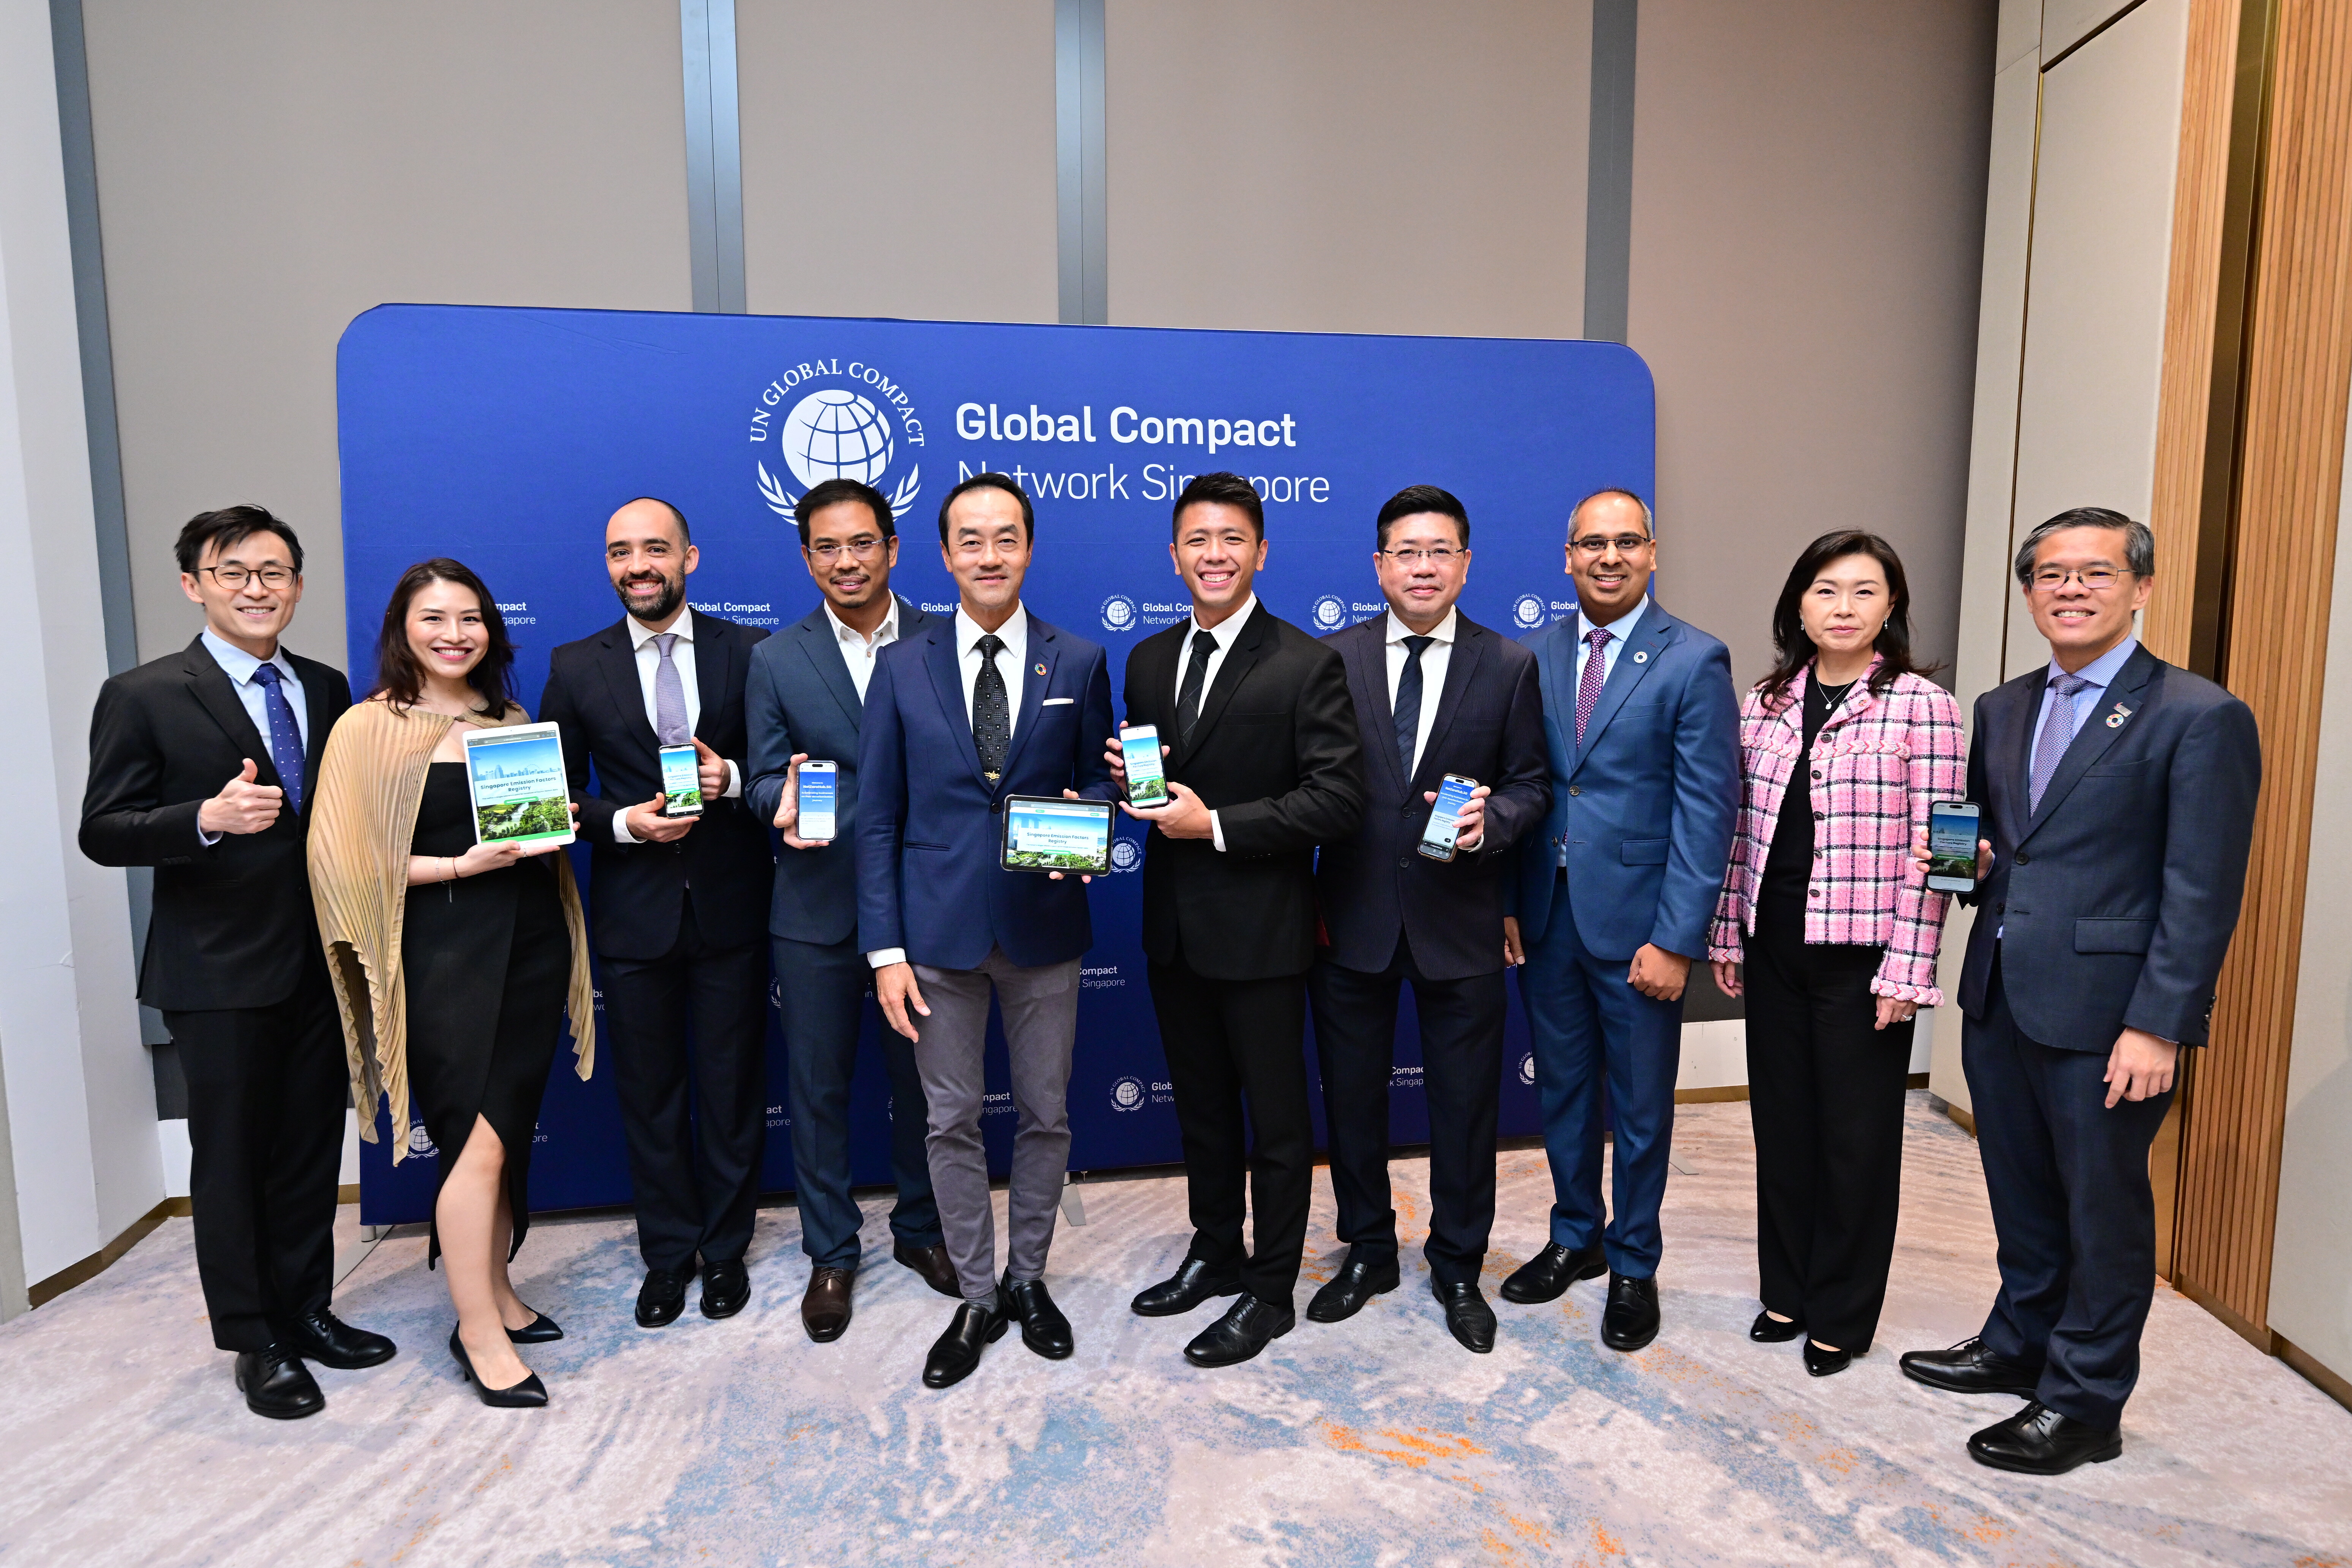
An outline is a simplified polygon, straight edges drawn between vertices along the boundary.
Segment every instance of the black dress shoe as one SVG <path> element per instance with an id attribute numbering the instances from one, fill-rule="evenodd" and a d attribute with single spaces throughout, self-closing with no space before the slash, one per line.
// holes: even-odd
<path id="1" fill-rule="evenodd" d="M 278 1344 L 261 1351 L 237 1353 L 235 1371 L 236 1386 L 245 1395 L 247 1405 L 255 1414 L 276 1419 L 296 1419 L 317 1414 L 325 1408 L 323 1396 L 310 1373 L 289 1349 Z"/>
<path id="2" fill-rule="evenodd" d="M 937 1340 L 929 1353 L 922 1375 L 923 1385 L 935 1389 L 947 1388 L 969 1376 L 980 1363 L 985 1346 L 1003 1336 L 1010 1321 L 1001 1292 L 995 1304 L 986 1306 L 968 1301 L 960 1304 L 949 1329 Z"/>
<path id="3" fill-rule="evenodd" d="M 643 1328 L 660 1328 L 674 1322 L 682 1313 L 685 1304 L 685 1288 L 696 1270 L 690 1263 L 683 1273 L 658 1268 L 649 1269 L 641 1287 L 635 1310 L 635 1321 Z"/>
<path id="4" fill-rule="evenodd" d="M 1139 1292 L 1131 1301 L 1131 1309 L 1136 1314 L 1155 1317 L 1185 1314 L 1211 1298 L 1234 1295 L 1241 1290 L 1239 1268 L 1216 1269 L 1202 1260 L 1188 1257 L 1173 1276 Z"/>
<path id="5" fill-rule="evenodd" d="M 1777 1320 L 1768 1311 L 1759 1311 L 1748 1332 L 1751 1341 L 1767 1343 L 1780 1343 L 1798 1338 L 1805 1331 L 1801 1319 L 1784 1321 Z"/>
<path id="6" fill-rule="evenodd" d="M 1395 1256 L 1370 1256 L 1353 1250 L 1338 1274 L 1317 1291 L 1305 1313 L 1310 1321 L 1328 1323 L 1341 1321 L 1360 1310 L 1374 1296 L 1398 1289 L 1401 1282 L 1400 1266 Z"/>
<path id="7" fill-rule="evenodd" d="M 1536 1257 L 1508 1277 L 1499 1289 L 1504 1300 L 1519 1304 L 1536 1304 L 1555 1300 L 1575 1282 L 1601 1275 L 1608 1267 L 1600 1243 L 1574 1250 L 1551 1242 Z"/>
<path id="8" fill-rule="evenodd" d="M 1002 1296 L 1012 1316 L 1021 1321 L 1023 1343 L 1034 1352 L 1048 1359 L 1066 1359 L 1074 1353 L 1074 1334 L 1068 1320 L 1051 1298 L 1043 1280 L 1014 1280 L 1007 1271 L 1002 1285 Z"/>
<path id="9" fill-rule="evenodd" d="M 448 1345 L 465 1378 L 475 1384 L 481 1402 L 486 1405 L 506 1408 L 541 1408 L 548 1405 L 548 1394 L 544 1384 L 535 1373 L 529 1373 L 520 1382 L 503 1388 L 492 1389 L 483 1383 L 475 1373 L 457 1329 L 453 1327 Z"/>
<path id="10" fill-rule="evenodd" d="M 1446 1326 L 1456 1341 L 1474 1352 L 1487 1353 L 1493 1350 L 1497 1321 L 1475 1281 L 1448 1284 L 1432 1280 L 1433 1292 L 1443 1308 Z"/>
<path id="11" fill-rule="evenodd" d="M 393 1358 L 397 1348 L 388 1337 L 346 1325 L 323 1308 L 273 1325 L 278 1343 L 300 1359 L 338 1370 L 354 1370 L 379 1364 Z"/>
<path id="12" fill-rule="evenodd" d="M 699 1310 L 706 1318 L 719 1321 L 735 1315 L 747 1304 L 750 1292 L 748 1269 L 740 1259 L 705 1263 Z"/>
<path id="13" fill-rule="evenodd" d="M 914 1271 L 936 1292 L 952 1299 L 961 1300 L 962 1292 L 951 1260 L 943 1243 L 919 1248 L 896 1242 L 893 1252 L 894 1260 Z"/>
<path id="14" fill-rule="evenodd" d="M 1809 1338 L 1802 1346 L 1802 1359 L 1808 1373 L 1814 1377 L 1825 1377 L 1846 1370 L 1852 1360 L 1852 1353 L 1845 1350 L 1822 1347 Z"/>
<path id="15" fill-rule="evenodd" d="M 1295 1327 L 1296 1316 L 1289 1305 L 1273 1305 L 1245 1293 L 1216 1322 L 1188 1343 L 1182 1353 L 1194 1365 L 1205 1368 L 1222 1367 L 1244 1362 L 1256 1356 L 1271 1340 L 1287 1333 Z"/>
<path id="16" fill-rule="evenodd" d="M 1907 1377 L 1933 1387 L 1966 1394 L 2003 1394 L 2031 1397 L 2039 1386 L 2040 1370 L 2001 1358 L 1986 1350 L 1980 1337 L 1974 1337 L 1944 1350 L 1905 1352 L 1899 1359 L 1900 1371 Z"/>
<path id="17" fill-rule="evenodd" d="M 1634 1279 L 1612 1271 L 1601 1326 L 1601 1341 L 1612 1349 L 1631 1353 L 1646 1346 L 1656 1337 L 1660 1324 L 1660 1310 L 1654 1278 Z"/>
<path id="18" fill-rule="evenodd" d="M 1969 1455 L 1980 1464 L 2001 1469 L 2042 1476 L 2062 1475 L 2085 1463 L 2104 1462 L 2118 1458 L 2122 1450 L 2119 1429 L 2099 1429 L 2032 1401 L 2016 1415 L 1972 1435 L 1968 1445 Z"/>
<path id="19" fill-rule="evenodd" d="M 521 1329 L 507 1329 L 506 1333 L 510 1342 L 516 1343 L 540 1343 L 559 1341 L 564 1338 L 563 1331 L 554 1320 L 535 1310 L 533 1322 Z"/>

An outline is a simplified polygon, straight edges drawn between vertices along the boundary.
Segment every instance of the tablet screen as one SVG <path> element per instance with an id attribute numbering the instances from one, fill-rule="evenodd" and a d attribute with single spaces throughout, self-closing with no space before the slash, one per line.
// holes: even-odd
<path id="1" fill-rule="evenodd" d="M 1006 869 L 1089 874 L 1107 873 L 1114 811 L 1109 802 L 1012 796 L 1006 802 L 1002 862 Z"/>

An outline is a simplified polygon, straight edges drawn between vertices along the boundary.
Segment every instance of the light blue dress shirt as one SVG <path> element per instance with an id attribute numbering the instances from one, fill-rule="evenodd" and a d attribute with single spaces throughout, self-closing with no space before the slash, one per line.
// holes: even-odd
<path id="1" fill-rule="evenodd" d="M 279 671 L 281 689 L 291 707 L 306 756 L 309 748 L 308 712 L 303 686 L 281 644 L 267 662 L 215 635 L 208 626 L 199 637 L 204 647 L 227 677 L 263 743 L 266 757 L 269 727 L 266 689 L 254 677 L 265 661 Z M 199 840 L 208 846 L 217 842 L 220 835 L 207 834 L 199 826 Z"/>
<path id="2" fill-rule="evenodd" d="M 1606 628 L 1613 635 L 1602 648 L 1604 685 L 1612 676 L 1618 661 L 1651 602 L 1646 593 L 1634 607 Z M 1581 685 L 1584 667 L 1591 652 L 1590 635 L 1598 628 L 1580 608 L 1577 616 L 1577 640 L 1572 654 L 1571 681 L 1565 708 L 1572 719 Z M 1556 845 L 1557 862 L 1564 868 L 1567 863 L 1567 844 Z"/>
<path id="3" fill-rule="evenodd" d="M 2092 714 L 2105 703 L 2105 690 L 2140 645 L 2136 637 L 2130 637 L 2074 674 L 2089 684 L 2065 700 L 2065 710 L 2060 717 L 2067 726 L 2066 733 L 2070 742 Z M 2032 758 L 2038 755 L 2042 731 L 2053 720 L 2053 709 L 2062 700 L 2049 683 L 2065 672 L 2053 658 L 2048 668 L 2035 726 L 2027 752 L 2030 769 Z"/>

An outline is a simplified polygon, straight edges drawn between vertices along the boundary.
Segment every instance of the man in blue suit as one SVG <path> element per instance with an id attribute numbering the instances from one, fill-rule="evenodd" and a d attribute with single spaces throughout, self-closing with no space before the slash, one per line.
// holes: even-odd
<path id="1" fill-rule="evenodd" d="M 1740 791 L 1738 710 L 1725 644 L 1669 615 L 1646 594 L 1657 552 L 1648 505 L 1630 491 L 1607 489 L 1587 498 L 1570 513 L 1567 558 L 1580 612 L 1527 638 L 1538 658 L 1553 795 L 1543 837 L 1526 841 L 1507 943 L 1524 957 L 1520 986 L 1528 1014 L 1555 1195 L 1549 1246 L 1501 1286 L 1503 1299 L 1521 1304 L 1554 1300 L 1577 1280 L 1610 1272 L 1601 1339 L 1626 1352 L 1646 1346 L 1658 1331 L 1659 1210 L 1666 1181 L 1684 992 L 1723 882 Z M 1603 1079 L 1615 1129 L 1613 1217 L 1602 1204 Z"/>
<path id="2" fill-rule="evenodd" d="M 1969 1438 L 1970 1456 L 1991 1468 L 2050 1476 L 2120 1455 L 2120 1414 L 2136 1383 L 2157 1264 L 2148 1150 L 2171 1100 L 2179 1050 L 2209 1040 L 2217 977 L 2239 915 L 2260 779 L 2260 735 L 2247 705 L 2210 681 L 2155 658 L 2134 637 L 2133 618 L 2153 592 L 2154 541 L 2147 525 L 2105 508 L 2063 512 L 2033 529 L 2015 556 L 2014 572 L 2052 660 L 1977 700 L 1968 791 L 1982 810 L 1976 916 L 1962 972 L 1963 1056 L 1999 1246 L 2000 1291 L 1979 1334 L 1947 1350 L 1905 1353 L 1900 1367 L 1912 1379 L 1953 1392 L 2027 1396 L 2023 1409 Z"/>
<path id="3" fill-rule="evenodd" d="M 805 562 L 824 597 L 816 611 L 752 649 L 746 695 L 751 777 L 746 790 L 753 812 L 782 832 L 770 919 L 776 984 L 788 1058 L 791 1140 L 804 1248 L 812 1271 L 801 1305 L 804 1330 L 817 1343 L 837 1340 L 850 1321 L 863 1215 L 851 1194 L 848 1106 L 871 971 L 857 942 L 854 829 L 857 817 L 859 732 L 865 700 L 880 651 L 929 623 L 888 586 L 899 547 L 892 510 L 878 491 L 856 480 L 836 478 L 811 488 L 794 509 Z M 924 1146 L 924 1100 L 910 1044 L 896 1032 L 884 1031 L 881 1044 L 891 1089 L 891 1164 L 898 1198 L 890 1218 L 895 1258 L 946 1296 L 961 1297 L 942 1239 Z M 836 826 L 831 843 L 799 836 L 799 766 L 813 757 L 836 764 Z"/>
<path id="4" fill-rule="evenodd" d="M 1013 1317 L 1032 1351 L 1054 1360 L 1073 1353 L 1073 1332 L 1043 1282 L 1071 1143 L 1065 1100 L 1075 1037 L 1080 958 L 1092 942 L 1085 880 L 1003 868 L 1002 816 L 1008 795 L 1117 798 L 1102 744 L 1113 723 L 1105 649 L 1031 616 L 1020 597 L 1034 543 L 1034 508 L 1009 476 L 982 472 L 951 489 L 940 512 L 942 561 L 959 586 L 960 607 L 882 651 L 868 691 L 860 742 L 861 809 L 856 833 L 860 944 L 875 971 L 877 999 L 890 1026 L 912 1041 L 928 1107 L 929 1164 L 945 1238 L 964 1302 L 929 1355 L 922 1381 L 940 1389 L 966 1378 Z M 989 1177 L 980 1128 L 984 1092 L 983 1047 L 992 992 L 1002 1012 L 1017 1122 L 1008 1194 L 1007 1268 L 997 1276 Z"/>

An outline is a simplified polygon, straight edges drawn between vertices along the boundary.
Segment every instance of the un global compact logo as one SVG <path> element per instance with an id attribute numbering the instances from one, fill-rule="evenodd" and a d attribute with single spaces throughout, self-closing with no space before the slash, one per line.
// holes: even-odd
<path id="1" fill-rule="evenodd" d="M 1109 851 L 1109 858 L 1114 872 L 1130 872 L 1137 868 L 1142 858 L 1142 850 L 1134 839 L 1120 837 L 1114 839 Z"/>
<path id="2" fill-rule="evenodd" d="M 1536 1083 L 1537 1072 L 1534 1056 L 1530 1053 L 1523 1057 L 1518 1068 L 1518 1074 L 1521 1083 L 1531 1086 Z"/>
<path id="3" fill-rule="evenodd" d="M 1147 1099 L 1146 1088 L 1142 1081 L 1131 1076 L 1118 1079 L 1111 1087 L 1110 1097 L 1113 1109 L 1118 1111 L 1132 1111 L 1141 1109 Z"/>
<path id="4" fill-rule="evenodd" d="M 1515 624 L 1523 629 L 1531 630 L 1540 627 L 1544 624 L 1546 613 L 1546 602 L 1540 595 L 1529 594 L 1522 595 L 1513 602 L 1512 612 Z"/>
<path id="5" fill-rule="evenodd" d="M 1105 600 L 1100 610 L 1101 626 L 1108 631 L 1121 632 L 1131 630 L 1137 626 L 1139 613 L 1137 603 L 1126 595 L 1113 595 Z"/>
<path id="6" fill-rule="evenodd" d="M 425 1125 L 421 1121 L 415 1121 L 411 1124 L 407 1139 L 408 1150 L 415 1155 L 429 1156 L 437 1154 L 437 1150 Z"/>
<path id="7" fill-rule="evenodd" d="M 1310 615 L 1315 629 L 1318 632 L 1328 633 L 1339 629 L 1347 624 L 1349 611 L 1347 601 L 1339 595 L 1327 595 L 1316 600 L 1310 607 Z"/>
<path id="8" fill-rule="evenodd" d="M 762 388 L 748 426 L 751 443 L 774 446 L 801 494 L 827 479 L 850 479 L 885 490 L 895 518 L 905 516 L 920 492 L 920 470 L 913 451 L 924 444 L 923 427 L 908 392 L 877 368 L 864 362 L 818 359 L 797 364 Z M 790 519 L 800 497 L 762 458 L 754 461 L 760 491 L 769 509 Z M 902 468 L 894 486 L 888 477 Z"/>

